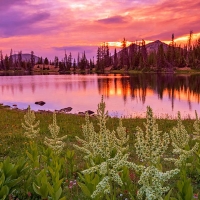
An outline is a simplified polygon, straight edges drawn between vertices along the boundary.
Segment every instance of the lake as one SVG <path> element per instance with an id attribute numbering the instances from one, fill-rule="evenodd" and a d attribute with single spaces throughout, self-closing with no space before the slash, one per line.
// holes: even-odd
<path id="1" fill-rule="evenodd" d="M 72 75 L 44 75 L 10 76 L 0 76 L 0 103 L 13 107 L 13 104 L 16 104 L 18 108 L 23 109 L 27 108 L 29 104 L 33 110 L 48 110 L 53 111 L 68 107 L 72 107 L 74 109 L 69 113 L 76 113 L 88 110 L 96 111 L 98 102 L 100 102 L 102 94 L 103 96 L 110 116 L 141 117 L 145 115 L 146 107 L 151 106 L 155 115 L 158 117 L 176 117 L 178 111 L 181 111 L 182 117 L 194 117 L 196 109 L 200 116 L 200 107 L 199 103 L 200 99 L 200 75 L 149 74 L 135 74 L 131 75 L 111 74 L 94 74 L 82 75 L 74 74 Z M 43 106 L 35 105 L 36 101 L 43 101 L 47 103 Z"/>

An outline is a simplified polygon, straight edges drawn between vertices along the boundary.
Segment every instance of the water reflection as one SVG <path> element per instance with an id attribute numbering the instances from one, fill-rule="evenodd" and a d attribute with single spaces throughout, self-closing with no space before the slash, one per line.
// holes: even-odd
<path id="1" fill-rule="evenodd" d="M 116 75 L 112 74 L 104 75 L 98 75 L 94 74 L 92 75 L 45 75 L 23 76 L 4 76 L 0 77 L 0 102 L 8 105 L 17 104 L 19 108 L 26 108 L 29 104 L 35 110 L 41 109 L 50 110 L 60 109 L 69 106 L 73 108 L 72 113 L 76 113 L 90 109 L 95 111 L 102 95 L 104 96 L 110 115 L 141 116 L 143 116 L 146 110 L 146 106 L 150 105 L 158 116 L 169 115 L 173 117 L 176 115 L 177 111 L 181 111 L 183 116 L 194 116 L 194 110 L 200 111 L 199 105 L 200 97 L 200 75 L 179 75 L 169 74 L 165 75 L 161 74 L 135 74 L 130 76 L 126 75 Z M 39 101 L 41 100 L 47 103 L 42 107 L 34 104 L 35 101 Z"/>

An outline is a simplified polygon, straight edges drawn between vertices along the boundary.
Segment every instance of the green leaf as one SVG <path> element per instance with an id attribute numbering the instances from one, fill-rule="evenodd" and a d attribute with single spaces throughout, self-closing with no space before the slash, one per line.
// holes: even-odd
<path id="1" fill-rule="evenodd" d="M 33 162 L 34 162 L 34 160 L 32 154 L 30 154 L 27 150 L 26 153 L 29 159 Z"/>
<path id="2" fill-rule="evenodd" d="M 63 197 L 58 200 L 66 200 L 66 197 Z"/>
<path id="3" fill-rule="evenodd" d="M 183 193 L 182 192 L 182 190 L 184 183 L 182 181 L 178 181 L 177 184 L 177 185 L 179 192 Z"/>
<path id="4" fill-rule="evenodd" d="M 183 192 L 185 199 L 190 200 L 194 199 L 193 198 L 193 190 L 190 179 L 187 180 L 187 182 L 186 180 L 183 188 Z"/>
<path id="5" fill-rule="evenodd" d="M 60 197 L 62 193 L 62 188 L 60 187 L 56 193 L 55 195 L 56 199 L 54 200 L 59 200 Z"/>
<path id="6" fill-rule="evenodd" d="M 7 186 L 3 186 L 2 188 L 1 186 L 0 195 L 0 199 L 3 200 L 6 198 L 9 193 L 9 188 Z"/>
<path id="7" fill-rule="evenodd" d="M 3 183 L 5 182 L 5 175 L 3 173 L 0 179 L 0 186 L 4 184 Z"/>
<path id="8" fill-rule="evenodd" d="M 91 195 L 90 191 L 86 186 L 85 184 L 78 182 L 78 184 L 81 188 L 82 191 L 86 196 L 91 197 Z"/>
<path id="9" fill-rule="evenodd" d="M 47 198 L 48 196 L 48 192 L 49 194 L 48 189 L 46 184 L 44 185 L 42 185 L 40 189 L 42 199 L 43 198 Z"/>
<path id="10" fill-rule="evenodd" d="M 40 187 L 35 184 L 35 182 L 33 182 L 33 188 L 36 193 L 41 196 Z"/>
<path id="11" fill-rule="evenodd" d="M 99 182 L 99 177 L 96 173 L 95 176 L 93 180 L 92 179 L 91 183 L 96 186 Z"/>
<path id="12" fill-rule="evenodd" d="M 170 195 L 171 197 L 172 188 L 164 198 L 164 200 L 170 200 Z"/>

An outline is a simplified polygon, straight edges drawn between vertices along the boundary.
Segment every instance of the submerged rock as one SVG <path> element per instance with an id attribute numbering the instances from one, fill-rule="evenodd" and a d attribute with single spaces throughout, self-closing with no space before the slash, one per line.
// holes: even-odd
<path id="1" fill-rule="evenodd" d="M 42 106 L 46 103 L 43 101 L 37 101 L 39 102 L 35 102 L 35 104 Z"/>
<path id="2" fill-rule="evenodd" d="M 72 107 L 66 107 L 68 108 L 64 108 L 59 111 L 61 112 L 70 112 L 72 109 Z"/>
<path id="3" fill-rule="evenodd" d="M 88 113 L 89 115 L 93 115 L 95 113 L 93 111 L 89 110 L 88 110 L 84 112 L 86 113 L 84 114 Z"/>
<path id="4" fill-rule="evenodd" d="M 85 113 L 83 112 L 78 112 L 79 115 L 85 115 Z"/>

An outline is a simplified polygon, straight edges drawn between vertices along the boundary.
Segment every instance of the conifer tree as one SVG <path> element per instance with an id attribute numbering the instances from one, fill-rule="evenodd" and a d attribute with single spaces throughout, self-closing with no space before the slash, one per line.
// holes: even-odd
<path id="1" fill-rule="evenodd" d="M 31 66 L 30 64 L 31 67 L 28 67 L 28 69 L 30 72 L 33 68 L 35 64 L 35 60 L 34 53 L 35 52 L 31 51 L 31 57 L 30 62 Z"/>
<path id="2" fill-rule="evenodd" d="M 12 48 L 10 52 L 9 63 L 9 67 L 10 69 L 13 68 L 13 61 Z"/>
<path id="3" fill-rule="evenodd" d="M 4 69 L 4 64 L 3 59 L 4 61 L 3 57 L 3 54 L 1 49 L 0 51 L 0 65 L 1 69 Z"/>
<path id="4" fill-rule="evenodd" d="M 116 69 L 118 68 L 118 58 L 116 49 L 115 47 L 114 54 L 114 59 L 113 64 L 113 68 Z"/>
<path id="5" fill-rule="evenodd" d="M 9 65 L 10 67 L 9 62 L 9 56 L 8 58 L 7 53 L 4 60 L 4 62 L 5 70 L 9 70 Z"/>

